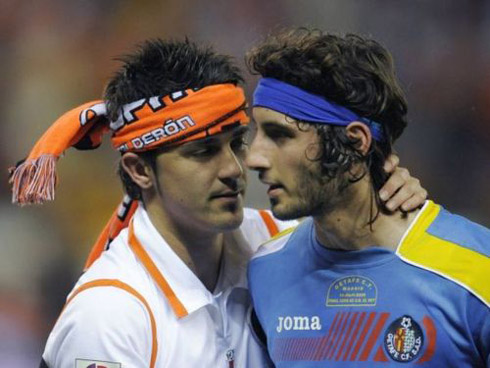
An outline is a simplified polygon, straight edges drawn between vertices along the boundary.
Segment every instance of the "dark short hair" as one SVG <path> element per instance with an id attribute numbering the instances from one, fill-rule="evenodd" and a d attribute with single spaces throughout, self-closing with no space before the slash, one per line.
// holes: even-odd
<path id="1" fill-rule="evenodd" d="M 146 41 L 138 45 L 134 52 L 128 54 L 118 58 L 122 65 L 106 86 L 104 96 L 108 109 L 108 113 L 111 120 L 115 120 L 123 105 L 144 98 L 160 95 L 167 95 L 173 92 L 193 88 L 201 88 L 211 85 L 226 83 L 240 84 L 243 80 L 240 71 L 230 56 L 219 54 L 209 46 L 199 45 L 187 39 L 181 40 L 167 40 L 155 39 Z M 126 193 L 133 199 L 141 199 L 141 191 L 119 164 L 119 173 Z M 159 150 L 155 149 L 139 155 L 155 169 L 155 159 Z"/>
<path id="2" fill-rule="evenodd" d="M 377 193 L 387 178 L 383 168 L 384 161 L 392 151 L 393 142 L 401 135 L 407 124 L 407 104 L 406 99 L 395 74 L 393 59 L 389 51 L 374 40 L 354 34 L 342 36 L 304 28 L 298 28 L 281 32 L 268 38 L 249 52 L 246 58 L 248 68 L 254 74 L 277 79 L 318 95 L 350 109 L 360 115 L 382 124 L 385 138 L 383 141 L 373 141 L 368 155 L 363 156 L 356 149 L 356 142 L 346 136 L 344 127 L 320 124 L 315 124 L 322 146 L 322 155 L 316 158 L 321 162 L 324 174 L 334 178 L 340 172 L 349 172 L 355 162 L 365 162 L 373 183 L 373 194 L 379 209 L 385 209 Z M 356 181 L 366 174 L 365 171 L 362 176 L 351 178 Z M 375 221 L 376 216 L 368 221 Z"/>

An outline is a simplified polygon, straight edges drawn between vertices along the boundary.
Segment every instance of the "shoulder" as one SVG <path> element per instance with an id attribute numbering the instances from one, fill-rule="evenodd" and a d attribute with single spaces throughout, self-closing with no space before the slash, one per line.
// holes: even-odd
<path id="1" fill-rule="evenodd" d="M 244 220 L 243 225 L 248 226 L 255 226 L 263 228 L 268 230 L 269 235 L 273 236 L 282 231 L 288 228 L 296 226 L 299 222 L 296 220 L 280 220 L 274 217 L 274 216 L 270 210 L 260 209 L 244 208 Z"/>
<path id="2" fill-rule="evenodd" d="M 121 281 L 113 279 L 102 279 L 90 281 L 76 288 L 68 299 L 66 304 L 48 339 L 43 357 L 50 367 L 68 366 L 68 362 L 72 365 L 76 358 L 87 358 L 102 359 L 132 366 L 146 365 L 150 360 L 155 321 L 153 314 L 147 301 L 137 290 Z M 128 347 L 133 347 L 133 352 L 129 351 Z"/>
<path id="3" fill-rule="evenodd" d="M 300 222 L 296 221 L 295 225 L 279 232 L 274 236 L 261 244 L 252 261 L 259 261 L 270 258 L 267 256 L 279 256 L 284 253 L 286 253 L 291 257 L 296 257 L 296 253 L 294 249 L 290 252 L 281 252 L 284 250 L 295 247 L 295 245 L 299 245 L 302 250 L 307 249 L 307 247 L 303 247 L 302 245 L 311 241 L 312 222 L 311 218 L 307 218 Z"/>
<path id="4" fill-rule="evenodd" d="M 126 330 L 142 326 L 141 321 L 146 320 L 150 322 L 149 305 L 145 297 L 136 289 L 128 284 L 116 279 L 97 279 L 81 285 L 73 291 L 68 299 L 57 323 L 58 324 L 86 330 L 88 328 L 101 331 L 106 327 L 112 327 L 118 330 L 124 329 Z"/>
<path id="5" fill-rule="evenodd" d="M 397 252 L 404 261 L 437 274 L 466 289 L 484 303 L 490 307 L 490 255 L 490 230 L 461 216 L 453 214 L 432 202 L 428 202 L 420 216 L 415 228 L 410 230 L 407 237 L 403 240 Z"/>
<path id="6" fill-rule="evenodd" d="M 86 357 L 120 363 L 124 366 L 147 366 L 152 352 L 156 345 L 153 341 L 156 335 L 156 327 L 154 313 L 155 307 L 154 288 L 147 275 L 127 245 L 127 232 L 122 232 L 111 244 L 110 249 L 104 252 L 80 278 L 68 297 L 65 305 L 48 339 L 43 357 L 50 368 L 72 365 L 76 358 Z M 133 350 L 127 348 L 131 346 Z"/>
<path id="7" fill-rule="evenodd" d="M 147 290 L 151 282 L 146 271 L 133 252 L 130 248 L 127 241 L 128 233 L 126 228 L 111 242 L 110 248 L 102 253 L 101 255 L 82 275 L 75 286 L 72 292 L 82 285 L 94 280 L 107 279 L 113 279 L 120 280 L 137 289 L 144 294 L 147 294 Z"/>
<path id="8" fill-rule="evenodd" d="M 261 245 L 256 253 L 253 257 L 253 260 L 262 258 L 268 255 L 277 253 L 285 247 L 289 240 L 296 227 L 291 227 L 280 232 L 270 239 Z"/>
<path id="9" fill-rule="evenodd" d="M 269 210 L 259 210 L 248 208 L 244 208 L 244 219 L 240 229 L 247 240 L 255 251 L 259 245 L 286 229 L 296 226 L 298 222 L 294 220 L 292 221 L 282 221 L 275 218 Z"/>
<path id="10" fill-rule="evenodd" d="M 464 217 L 450 212 L 441 207 L 435 219 L 428 228 L 427 232 L 432 235 L 453 244 L 473 252 L 490 257 L 490 229 L 487 228 Z"/>

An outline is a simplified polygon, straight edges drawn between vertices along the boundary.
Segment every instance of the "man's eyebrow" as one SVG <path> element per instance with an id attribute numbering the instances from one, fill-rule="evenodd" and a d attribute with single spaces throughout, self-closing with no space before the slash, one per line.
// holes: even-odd
<path id="1" fill-rule="evenodd" d="M 204 138 L 193 141 L 191 141 L 182 145 L 182 148 L 185 149 L 201 148 L 201 147 L 209 145 L 216 144 L 219 142 L 219 139 L 213 136 L 209 136 L 209 137 Z"/>
<path id="2" fill-rule="evenodd" d="M 273 128 L 289 130 L 293 131 L 295 130 L 293 125 L 289 122 L 285 122 L 273 120 L 267 120 L 261 123 L 261 125 L 265 128 Z"/>

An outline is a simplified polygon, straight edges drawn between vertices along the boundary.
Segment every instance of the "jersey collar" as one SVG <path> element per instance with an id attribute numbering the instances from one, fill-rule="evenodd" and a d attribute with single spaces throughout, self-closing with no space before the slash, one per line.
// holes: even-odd
<path id="1" fill-rule="evenodd" d="M 184 263 L 171 248 L 152 224 L 150 219 L 142 204 L 140 204 L 129 227 L 128 240 L 130 247 L 146 269 L 167 299 L 177 317 L 182 318 L 209 304 L 214 303 L 215 298 L 223 292 L 230 292 L 235 288 L 247 289 L 246 272 L 246 264 L 249 257 L 245 254 L 248 247 L 240 231 L 238 230 L 225 235 L 225 243 L 220 274 L 214 294 L 207 290 L 200 280 Z"/>

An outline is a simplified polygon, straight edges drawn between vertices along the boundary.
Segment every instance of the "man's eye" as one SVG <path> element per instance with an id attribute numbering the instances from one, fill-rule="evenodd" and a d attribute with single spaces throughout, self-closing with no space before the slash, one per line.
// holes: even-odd
<path id="1" fill-rule="evenodd" d="M 198 149 L 196 149 L 190 152 L 190 155 L 194 157 L 206 157 L 211 156 L 216 153 L 217 153 L 219 149 L 215 147 L 209 146 L 210 147 L 205 147 Z"/>
<path id="2" fill-rule="evenodd" d="M 279 129 L 271 128 L 273 129 L 269 129 L 265 130 L 265 134 L 271 139 L 276 140 L 288 138 L 290 138 L 294 136 L 288 131 L 284 129 Z"/>

